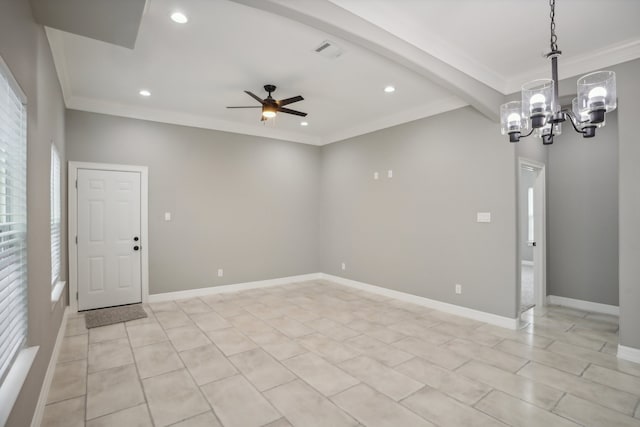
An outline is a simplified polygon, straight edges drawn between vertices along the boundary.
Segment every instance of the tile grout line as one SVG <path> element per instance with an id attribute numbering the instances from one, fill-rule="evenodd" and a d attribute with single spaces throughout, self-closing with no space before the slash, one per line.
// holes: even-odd
<path id="1" fill-rule="evenodd" d="M 139 384 L 143 395 L 145 404 L 150 421 L 151 419 L 152 426 L 155 426 L 155 420 L 151 413 L 147 397 L 137 364 L 137 362 L 131 341 L 128 328 L 124 323 L 125 332 L 127 336 L 127 340 L 128 340 L 133 360 L 133 364 L 136 370 L 137 378 Z"/>
<path id="2" fill-rule="evenodd" d="M 207 403 L 213 415 L 220 424 L 223 425 L 211 404 L 202 391 L 202 386 L 197 383 L 191 372 L 186 365 L 182 357 L 169 337 L 166 333 L 166 329 L 161 325 L 160 326 L 167 337 L 168 341 L 182 364 L 182 368 L 171 371 L 170 372 L 176 372 L 180 370 L 185 370 L 193 382 L 203 400 Z M 215 347 L 219 350 L 221 354 L 224 354 L 209 337 L 204 330 L 201 329 L 188 313 L 187 314 L 177 302 L 176 304 L 178 307 L 195 325 L 206 337 L 211 343 Z M 178 421 L 175 424 L 203 414 L 209 411 L 203 411 L 203 412 Z M 206 344 L 195 348 L 197 348 L 206 346 L 210 344 Z M 163 375 L 169 372 L 168 372 L 158 375 Z"/>

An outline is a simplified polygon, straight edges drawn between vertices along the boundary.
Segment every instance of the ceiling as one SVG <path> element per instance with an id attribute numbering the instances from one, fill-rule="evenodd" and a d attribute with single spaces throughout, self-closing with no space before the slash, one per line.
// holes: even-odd
<path id="1" fill-rule="evenodd" d="M 133 50 L 114 44 L 109 38 L 57 25 L 51 25 L 81 34 L 46 28 L 67 108 L 269 137 L 320 145 L 469 105 L 495 120 L 504 95 L 518 90 L 523 81 L 549 76 L 547 61 L 539 54 L 548 50 L 548 1 L 540 0 L 254 0 L 147 0 Z M 640 27 L 634 23 L 640 16 L 640 0 L 558 0 L 557 13 L 558 42 L 563 54 L 560 65 L 562 78 L 640 57 Z M 258 104 L 242 91 L 248 90 L 265 97 L 263 84 L 276 84 L 276 100 L 301 94 L 306 100 L 287 106 L 310 114 L 305 119 L 281 113 L 273 120 L 260 123 L 260 109 L 231 110 L 224 107 Z M 327 39 L 336 44 L 345 52 L 337 58 L 327 58 L 313 51 Z M 173 11 L 182 11 L 190 21 L 181 25 L 168 19 Z M 112 27 L 114 33 L 132 31 L 131 20 Z M 386 85 L 395 85 L 396 92 L 384 93 Z M 140 89 L 150 90 L 151 97 L 139 96 Z M 89 15 L 85 27 L 92 28 Z M 46 14 L 39 20 L 46 23 Z"/>

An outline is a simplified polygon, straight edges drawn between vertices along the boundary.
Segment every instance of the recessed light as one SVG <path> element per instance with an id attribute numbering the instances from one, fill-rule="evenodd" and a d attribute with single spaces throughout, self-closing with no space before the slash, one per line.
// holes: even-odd
<path id="1" fill-rule="evenodd" d="M 308 126 L 308 122 L 304 121 L 303 121 L 299 124 L 302 126 Z"/>
<path id="2" fill-rule="evenodd" d="M 395 87 L 393 86 L 386 86 L 384 89 L 385 92 L 387 93 L 391 93 L 395 91 Z"/>
<path id="3" fill-rule="evenodd" d="M 171 18 L 174 22 L 178 23 L 183 24 L 188 22 L 188 18 L 183 13 L 179 12 L 175 12 L 171 14 Z"/>
<path id="4" fill-rule="evenodd" d="M 151 96 L 151 92 L 148 90 L 144 89 L 139 91 L 139 94 L 144 97 L 148 97 Z"/>

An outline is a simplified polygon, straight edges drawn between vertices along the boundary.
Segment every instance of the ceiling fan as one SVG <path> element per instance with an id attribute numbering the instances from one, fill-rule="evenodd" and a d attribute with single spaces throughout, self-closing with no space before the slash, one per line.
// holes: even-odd
<path id="1" fill-rule="evenodd" d="M 252 108 L 262 108 L 261 122 L 274 117 L 275 117 L 277 112 L 280 112 L 304 117 L 308 115 L 306 113 L 294 110 L 288 108 L 284 108 L 286 105 L 300 101 L 304 99 L 301 95 L 285 99 L 279 100 L 274 99 L 271 94 L 277 89 L 275 85 L 268 84 L 263 87 L 268 93 L 267 98 L 262 99 L 250 91 L 243 91 L 261 104 L 261 106 L 228 106 L 229 109 Z"/>

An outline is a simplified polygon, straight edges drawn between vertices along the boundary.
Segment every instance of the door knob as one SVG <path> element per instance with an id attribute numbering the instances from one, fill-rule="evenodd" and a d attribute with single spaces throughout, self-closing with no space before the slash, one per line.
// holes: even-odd
<path id="1" fill-rule="evenodd" d="M 136 236 L 132 239 L 136 242 L 139 241 L 139 237 L 137 236 Z"/>
<path id="2" fill-rule="evenodd" d="M 133 248 L 134 251 L 137 251 L 141 248 L 137 245 L 135 245 Z"/>

